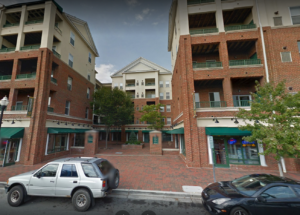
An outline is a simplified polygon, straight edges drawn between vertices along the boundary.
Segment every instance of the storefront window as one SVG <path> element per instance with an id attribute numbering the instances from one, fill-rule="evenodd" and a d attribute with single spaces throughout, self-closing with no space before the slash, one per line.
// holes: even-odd
<path id="1" fill-rule="evenodd" d="M 171 134 L 163 133 L 162 134 L 162 141 L 165 142 L 171 141 Z"/>
<path id="2" fill-rule="evenodd" d="M 49 134 L 49 140 L 48 144 L 47 153 L 49 154 L 57 152 L 65 151 L 67 150 L 67 146 L 68 134 Z"/>
<path id="3" fill-rule="evenodd" d="M 1 167 L 5 162 L 5 166 L 13 164 L 18 160 L 19 151 L 20 141 L 19 139 L 12 139 L 6 140 L 8 139 L 3 139 L 2 141 L 1 139 L 0 152 L 0 163 Z M 6 156 L 5 153 L 5 149 L 6 151 Z M 5 156 L 5 160 L 4 162 L 4 158 Z"/>
<path id="4" fill-rule="evenodd" d="M 74 146 L 77 147 L 84 147 L 85 139 L 85 134 L 83 133 L 77 133 L 79 134 L 75 134 L 75 141 Z"/>
<path id="5" fill-rule="evenodd" d="M 5 152 L 6 145 L 8 141 L 6 140 L 1 140 L 0 145 L 0 166 L 4 165 L 3 164 L 3 163 Z"/>

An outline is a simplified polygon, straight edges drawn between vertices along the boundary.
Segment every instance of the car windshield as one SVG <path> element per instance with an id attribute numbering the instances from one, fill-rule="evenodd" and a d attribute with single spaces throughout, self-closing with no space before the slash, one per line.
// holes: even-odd
<path id="1" fill-rule="evenodd" d="M 273 182 L 284 182 L 288 181 L 289 182 L 293 180 L 286 178 L 281 178 L 276 176 L 270 175 L 249 175 L 234 180 L 232 181 L 232 185 L 234 185 L 238 191 L 245 195 L 249 196 L 253 196 L 252 195 L 263 187 Z"/>

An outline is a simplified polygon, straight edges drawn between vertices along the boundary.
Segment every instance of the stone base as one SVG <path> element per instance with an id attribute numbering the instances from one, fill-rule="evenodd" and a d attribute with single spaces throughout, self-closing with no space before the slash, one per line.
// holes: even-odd
<path id="1" fill-rule="evenodd" d="M 139 144 L 141 145 L 132 145 L 124 144 L 122 145 L 122 149 L 140 149 L 144 148 L 144 143 Z"/>

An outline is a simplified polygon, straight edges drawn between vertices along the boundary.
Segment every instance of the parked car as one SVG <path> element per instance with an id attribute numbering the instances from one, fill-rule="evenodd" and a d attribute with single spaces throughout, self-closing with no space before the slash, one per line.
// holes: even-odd
<path id="1" fill-rule="evenodd" d="M 94 202 L 94 198 L 104 198 L 112 189 L 116 189 L 119 185 L 120 177 L 119 170 L 114 168 L 110 162 L 104 159 L 88 157 L 79 157 L 77 158 L 65 158 L 54 161 L 47 164 L 38 170 L 29 172 L 9 178 L 6 187 L 6 193 L 8 193 L 7 200 L 10 205 L 14 207 L 20 206 L 24 201 L 27 196 L 65 197 L 72 198 L 72 202 L 75 209 L 82 212 L 86 211 Z"/>
<path id="2" fill-rule="evenodd" d="M 230 181 L 224 181 L 211 184 L 202 191 L 202 199 L 204 207 L 212 214 L 244 215 L 284 215 L 282 214 L 296 215 L 300 215 L 300 186 L 299 182 L 293 180 L 285 177 L 280 177 L 269 174 L 252 174 Z"/>

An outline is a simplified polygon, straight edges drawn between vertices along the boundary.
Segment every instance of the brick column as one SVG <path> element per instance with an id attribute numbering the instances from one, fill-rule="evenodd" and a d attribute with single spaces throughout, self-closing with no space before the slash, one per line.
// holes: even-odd
<path id="1" fill-rule="evenodd" d="M 90 130 L 92 131 L 87 131 L 85 134 L 85 145 L 84 154 L 89 156 L 97 154 L 98 148 L 99 131 L 95 130 Z"/>
<path id="2" fill-rule="evenodd" d="M 126 137 L 125 126 L 122 126 L 121 131 L 121 142 L 124 143 L 126 142 Z"/>
<path id="3" fill-rule="evenodd" d="M 227 105 L 227 107 L 233 107 L 233 101 L 232 88 L 231 79 L 229 78 L 225 78 L 223 81 L 223 88 L 224 100 L 226 101 Z"/>
<path id="4" fill-rule="evenodd" d="M 228 69 L 229 67 L 229 57 L 228 52 L 227 43 L 224 39 L 224 41 L 221 41 L 219 47 L 219 54 L 220 60 L 222 63 L 224 69 Z M 222 34 L 226 34 L 224 33 L 219 33 Z M 224 37 L 225 39 L 225 36 Z"/>
<path id="5" fill-rule="evenodd" d="M 153 131 L 149 133 L 150 139 L 150 152 L 151 154 L 162 155 L 162 132 L 158 131 Z M 153 142 L 155 139 L 158 140 L 157 142 Z"/>
<path id="6" fill-rule="evenodd" d="M 138 140 L 142 142 L 143 142 L 143 135 L 142 130 L 139 130 L 138 133 Z"/>
<path id="7" fill-rule="evenodd" d="M 17 74 L 19 74 L 21 69 L 21 61 L 18 60 L 20 59 L 14 59 L 13 65 L 12 74 L 11 80 L 14 81 L 15 81 Z"/>
<path id="8" fill-rule="evenodd" d="M 11 110 L 12 106 L 15 106 L 16 104 L 18 94 L 18 90 L 13 88 L 11 88 L 10 91 L 9 95 L 7 95 L 9 100 L 9 103 L 7 107 L 7 110 Z"/>

